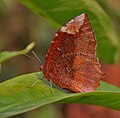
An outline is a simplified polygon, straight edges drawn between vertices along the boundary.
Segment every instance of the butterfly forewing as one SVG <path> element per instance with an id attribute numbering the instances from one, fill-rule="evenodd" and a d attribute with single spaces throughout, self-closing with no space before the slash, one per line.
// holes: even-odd
<path id="1" fill-rule="evenodd" d="M 81 15 L 76 17 L 69 22 L 59 30 L 55 36 L 54 40 L 53 40 L 46 56 L 46 59 L 43 66 L 43 70 L 42 70 L 46 79 L 51 81 L 62 88 L 67 89 L 73 92 L 82 92 L 95 91 L 98 86 L 99 86 L 100 80 L 103 76 L 99 62 L 96 56 L 96 42 L 94 34 L 90 25 L 90 23 L 87 14 L 83 14 Z"/>

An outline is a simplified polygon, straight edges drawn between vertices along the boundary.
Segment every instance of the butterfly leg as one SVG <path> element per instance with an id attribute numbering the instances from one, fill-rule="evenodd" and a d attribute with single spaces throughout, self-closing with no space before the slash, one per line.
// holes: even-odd
<path id="1" fill-rule="evenodd" d="M 55 91 L 53 89 L 52 80 L 50 78 L 50 88 L 51 94 L 55 94 Z"/>
<path id="2" fill-rule="evenodd" d="M 38 79 L 28 88 L 31 88 L 35 86 L 38 82 L 39 80 Z"/>
<path id="3" fill-rule="evenodd" d="M 40 78 L 40 76 L 39 78 L 36 72 L 37 80 L 28 88 L 31 88 L 35 86 L 39 81 L 39 80 L 43 80 L 44 78 L 45 77 Z"/>

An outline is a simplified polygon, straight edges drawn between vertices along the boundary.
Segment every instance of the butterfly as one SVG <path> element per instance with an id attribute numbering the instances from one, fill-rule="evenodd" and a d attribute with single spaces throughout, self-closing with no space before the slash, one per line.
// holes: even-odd
<path id="1" fill-rule="evenodd" d="M 98 86 L 100 85 L 100 81 L 103 77 L 104 75 L 101 69 L 101 66 L 97 57 L 96 56 L 96 39 L 94 33 L 91 28 L 89 19 L 87 14 L 84 13 L 80 15 L 71 20 L 59 30 L 57 32 L 55 35 L 54 39 L 51 43 L 50 47 L 46 55 L 46 58 L 44 64 L 40 67 L 46 79 L 51 81 L 56 85 L 64 89 L 68 90 L 72 92 L 88 92 L 95 91 Z"/>

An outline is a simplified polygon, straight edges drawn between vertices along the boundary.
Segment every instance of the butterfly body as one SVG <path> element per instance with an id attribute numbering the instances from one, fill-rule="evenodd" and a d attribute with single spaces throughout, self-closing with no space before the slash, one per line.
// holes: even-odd
<path id="1" fill-rule="evenodd" d="M 55 36 L 54 40 L 53 40 L 46 56 L 46 59 L 42 68 L 41 68 L 44 75 L 47 80 L 51 80 L 53 83 L 62 88 L 65 89 L 69 90 L 73 92 L 86 92 L 95 91 L 98 86 L 99 86 L 100 82 L 100 80 L 103 76 L 104 75 L 101 69 L 98 58 L 96 56 L 96 42 L 94 34 L 90 25 L 90 23 L 87 14 L 83 14 L 81 15 L 76 17 L 69 22 L 59 30 Z"/>

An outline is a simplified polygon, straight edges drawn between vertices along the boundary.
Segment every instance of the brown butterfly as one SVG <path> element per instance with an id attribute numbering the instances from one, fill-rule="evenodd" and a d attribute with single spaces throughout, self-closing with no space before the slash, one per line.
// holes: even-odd
<path id="1" fill-rule="evenodd" d="M 89 21 L 88 16 L 87 14 L 81 14 L 70 21 L 57 32 L 54 39 L 51 43 L 51 45 L 47 53 L 45 61 L 43 66 L 41 66 L 41 69 L 44 75 L 47 80 L 51 80 L 53 83 L 62 88 L 65 89 L 69 90 L 73 92 L 86 92 L 95 91 L 98 86 L 100 85 L 100 81 L 103 77 L 104 75 L 101 69 L 98 58 L 96 56 L 96 40 Z"/>

